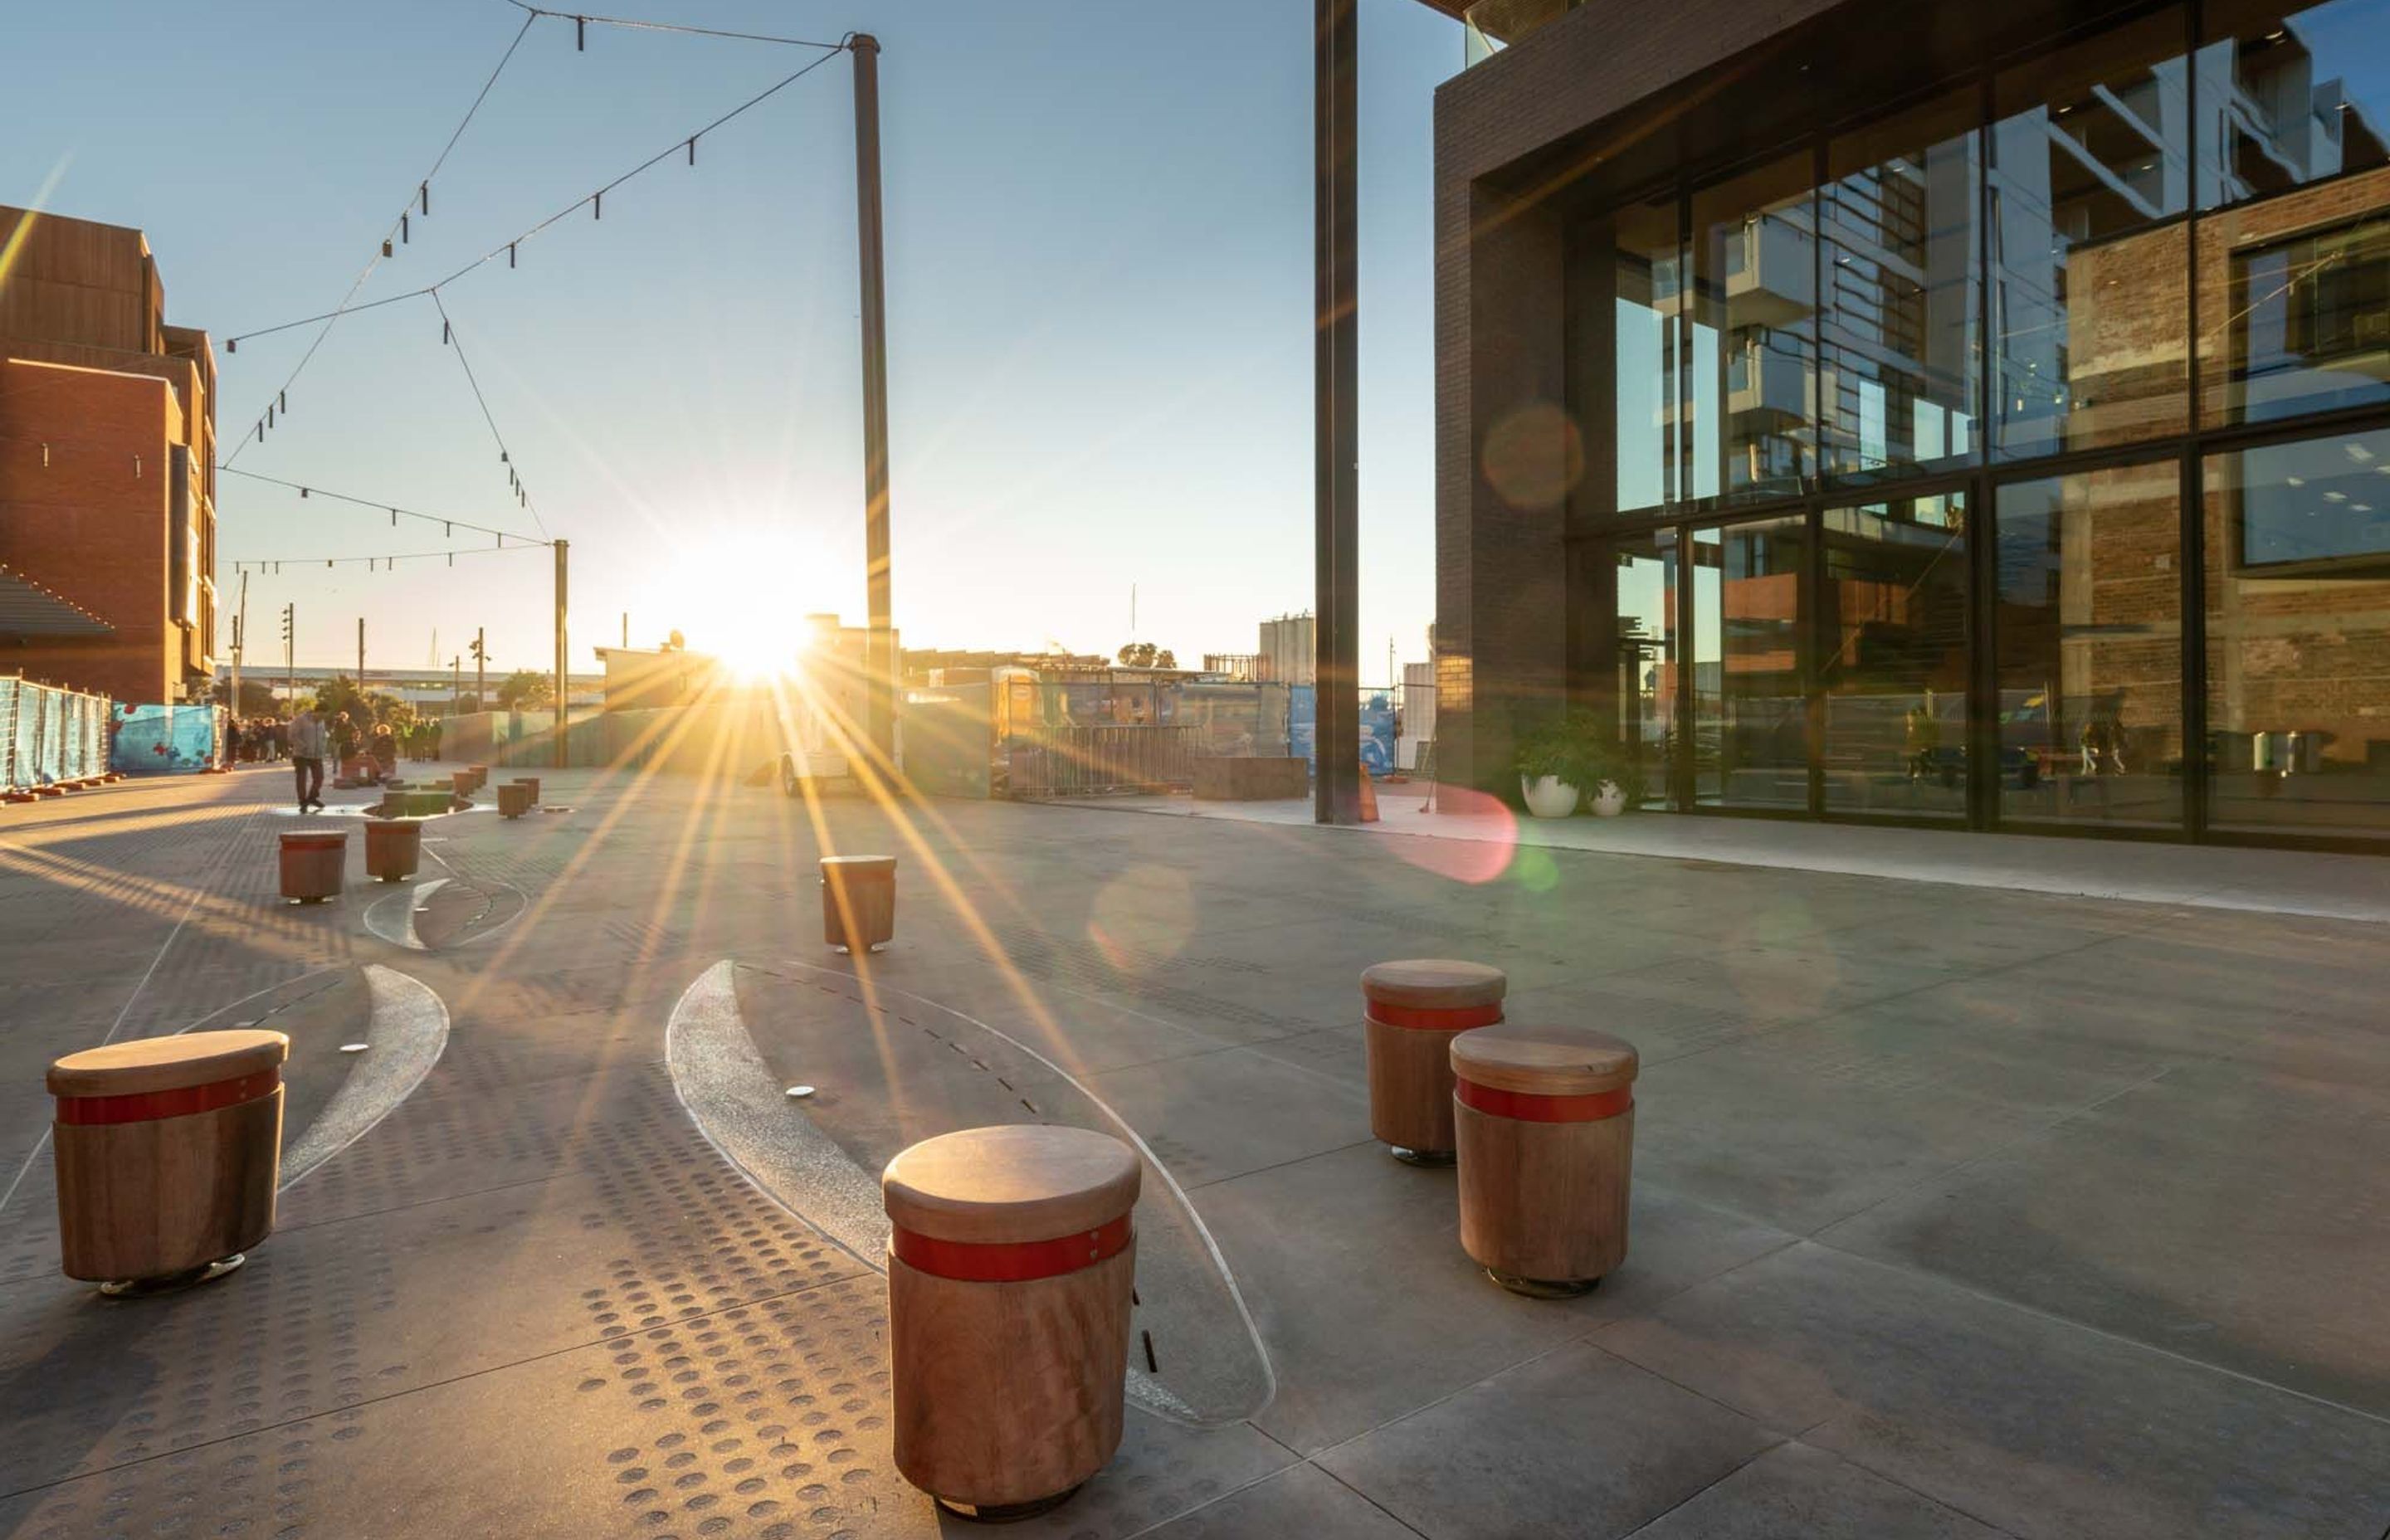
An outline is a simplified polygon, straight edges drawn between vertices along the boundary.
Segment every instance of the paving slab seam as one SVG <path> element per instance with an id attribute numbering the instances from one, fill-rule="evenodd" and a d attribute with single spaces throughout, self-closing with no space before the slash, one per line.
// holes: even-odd
<path id="1" fill-rule="evenodd" d="M 2049 1122 L 2021 1132 L 2010 1139 L 1920 1178 L 1847 1213 L 1838 1215 L 1803 1234 L 1805 1238 L 1831 1246 L 1824 1238 L 1826 1232 L 1856 1221 L 1886 1203 L 1908 1197 L 1924 1187 L 1954 1179 L 1975 1165 L 1999 1157 L 2047 1136 L 2117 1100 L 2138 1093 L 2169 1077 L 2184 1061 L 2171 1061 L 2139 1080 L 2118 1088 L 2080 1106 L 2062 1110 Z M 2215 1063 L 2225 1061 L 2226 1056 L 2191 1054 L 2187 1061 Z"/>
<path id="2" fill-rule="evenodd" d="M 211 1439 L 182 1444 L 139 1458 L 77 1470 L 55 1480 L 0 1493 L 1 1501 L 169 1459 L 185 1459 L 199 1451 L 324 1419 L 330 1413 L 319 1409 Z M 567 1354 L 625 1341 L 624 1336 L 602 1335 L 377 1395 L 346 1402 L 329 1410 L 349 1413 L 509 1371 Z M 857 1274 L 819 1279 L 798 1287 L 674 1316 L 658 1328 L 641 1328 L 629 1336 L 698 1323 L 734 1310 L 749 1309 L 856 1281 Z"/>
<path id="3" fill-rule="evenodd" d="M 1185 1189 L 1189 1192 L 1201 1191 L 1209 1187 L 1261 1175 L 1380 1143 L 1373 1136 L 1343 1145 L 1302 1154 L 1281 1161 L 1195 1183 Z"/>
<path id="4" fill-rule="evenodd" d="M 382 1218 L 437 1204 L 458 1201 L 550 1184 L 560 1178 L 589 1174 L 592 1168 L 561 1166 L 543 1174 L 489 1187 L 448 1192 L 437 1192 L 414 1200 L 384 1207 L 287 1223 L 276 1221 L 275 1234 L 292 1234 L 366 1220 Z"/>
<path id="5" fill-rule="evenodd" d="M 2042 966 L 2053 957 L 2069 956 L 2125 940 L 2126 936 L 2112 935 L 2075 947 L 1954 973 L 1949 977 L 1862 999 L 1817 1015 L 1790 1019 L 1728 1040 L 1707 1043 L 1678 1055 L 1646 1059 L 1645 1064 L 1677 1063 L 1716 1052 L 1740 1048 L 1792 1029 L 1829 1024 L 1842 1018 L 1877 1009 L 1914 996 L 1959 984 L 1973 984 L 2021 969 Z M 2212 1059 L 2220 1056 L 2191 1056 Z"/>
<path id="6" fill-rule="evenodd" d="M 1812 1236 L 1797 1243 L 1814 1245 L 1868 1265 L 1884 1268 L 1959 1290 L 1985 1303 L 2023 1313 L 2049 1323 L 2075 1329 L 2121 1346 L 2149 1353 L 2178 1364 L 2291 1397 L 2390 1429 L 2389 1416 L 2272 1381 L 2228 1366 L 2203 1360 L 2165 1347 L 1995 1294 L 1949 1276 L 1852 1251 Z"/>

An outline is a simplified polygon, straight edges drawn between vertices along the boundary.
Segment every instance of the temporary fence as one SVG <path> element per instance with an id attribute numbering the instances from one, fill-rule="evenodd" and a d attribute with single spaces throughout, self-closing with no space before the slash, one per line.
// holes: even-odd
<path id="1" fill-rule="evenodd" d="M 110 705 L 103 697 L 0 676 L 0 790 L 18 792 L 98 776 L 107 772 Z"/>
<path id="2" fill-rule="evenodd" d="M 211 769 L 223 763 L 224 712 L 215 706 L 126 705 L 119 707 L 109 767 L 129 774 L 195 773 Z"/>
<path id="3" fill-rule="evenodd" d="M 1006 782 L 1013 797 L 1066 797 L 1165 791 L 1191 787 L 1198 730 L 1188 725 L 1148 724 L 1065 725 L 1047 733 L 1039 743 L 1013 745 L 1008 751 Z"/>

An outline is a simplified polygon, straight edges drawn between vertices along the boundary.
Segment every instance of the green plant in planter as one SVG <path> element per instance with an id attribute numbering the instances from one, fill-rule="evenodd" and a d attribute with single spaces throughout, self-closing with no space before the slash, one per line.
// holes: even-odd
<path id="1" fill-rule="evenodd" d="M 1529 781 L 1549 775 L 1580 791 L 1590 802 L 1606 780 L 1622 789 L 1630 810 L 1641 803 L 1647 788 L 1640 760 L 1593 719 L 1555 715 L 1518 737 L 1514 749 L 1514 769 Z"/>

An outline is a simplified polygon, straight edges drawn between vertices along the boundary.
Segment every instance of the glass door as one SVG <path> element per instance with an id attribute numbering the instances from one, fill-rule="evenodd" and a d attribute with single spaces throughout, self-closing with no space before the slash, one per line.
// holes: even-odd
<path id="1" fill-rule="evenodd" d="M 1809 805 L 1809 738 L 1805 628 L 1806 517 L 1796 514 L 1694 531 L 1691 548 L 1690 730 L 1688 736 L 1695 804 L 1707 807 L 1805 811 Z"/>

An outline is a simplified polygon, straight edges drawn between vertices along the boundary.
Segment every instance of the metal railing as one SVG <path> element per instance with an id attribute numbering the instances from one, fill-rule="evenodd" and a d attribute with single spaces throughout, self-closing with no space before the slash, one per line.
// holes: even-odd
<path id="1" fill-rule="evenodd" d="M 1049 728 L 1039 744 L 1014 744 L 1008 751 L 1009 795 L 1018 798 L 1046 798 L 1165 791 L 1191 787 L 1198 730 L 1189 726 L 1148 723 L 1064 725 Z"/>

